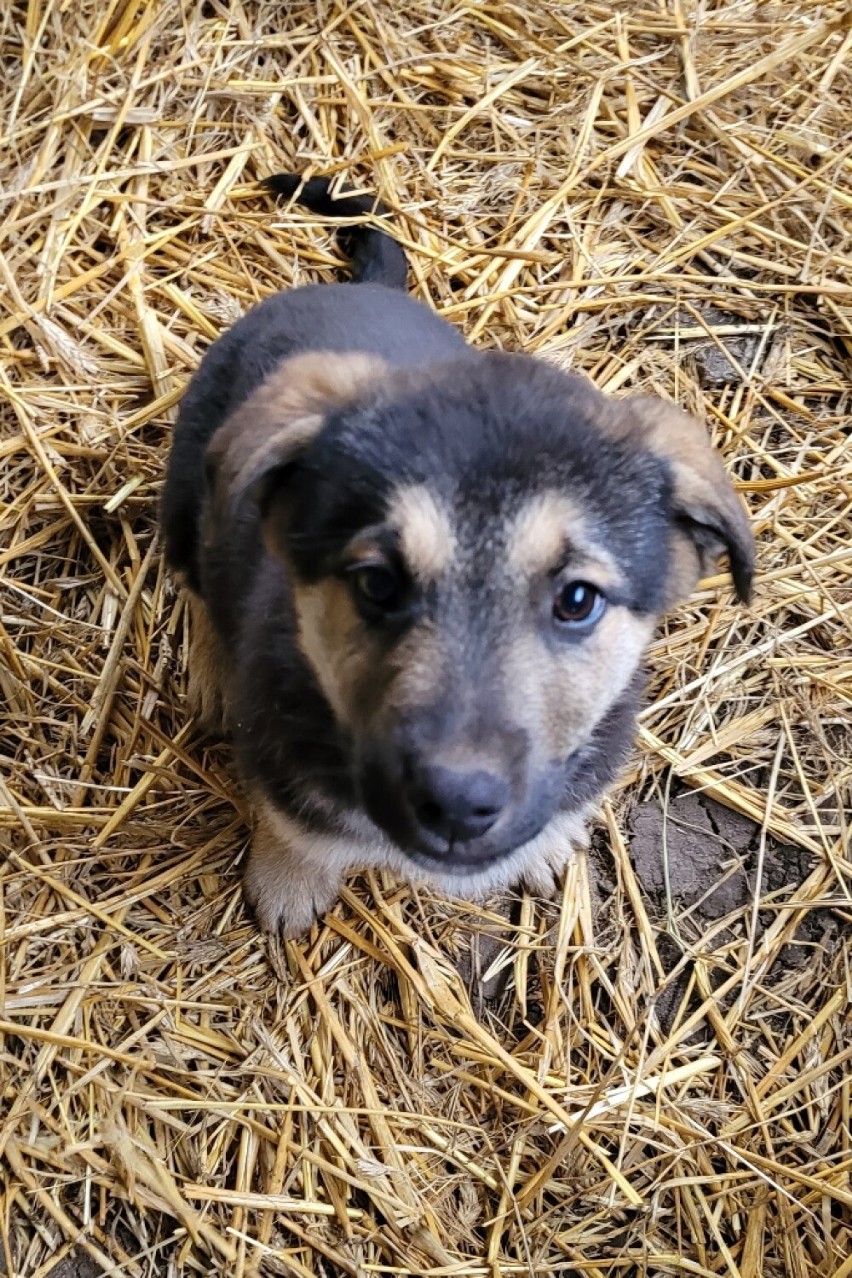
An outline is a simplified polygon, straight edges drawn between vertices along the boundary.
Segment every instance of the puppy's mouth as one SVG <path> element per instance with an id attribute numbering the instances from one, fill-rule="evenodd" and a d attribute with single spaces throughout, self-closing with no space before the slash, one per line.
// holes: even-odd
<path id="1" fill-rule="evenodd" d="M 567 765 L 570 761 L 549 767 L 527 791 L 521 800 L 509 804 L 494 824 L 484 833 L 468 840 L 448 840 L 425 828 L 416 818 L 403 793 L 384 776 L 374 772 L 363 775 L 358 786 L 363 806 L 373 822 L 377 824 L 409 861 L 428 872 L 455 879 L 471 878 L 491 870 L 539 835 L 552 818 L 559 805 Z"/>
<path id="2" fill-rule="evenodd" d="M 452 878 L 467 878 L 488 871 L 513 853 L 520 844 L 514 844 L 509 847 L 489 855 L 466 856 L 452 845 L 447 854 L 439 855 L 428 853 L 416 848 L 401 846 L 401 850 L 409 861 L 425 870 Z"/>
<path id="3" fill-rule="evenodd" d="M 464 877 L 489 869 L 514 850 L 514 841 L 507 846 L 501 838 L 475 840 L 467 843 L 452 843 L 448 845 L 430 846 L 431 840 L 419 832 L 396 840 L 398 846 L 408 860 L 425 869 L 452 877 Z"/>

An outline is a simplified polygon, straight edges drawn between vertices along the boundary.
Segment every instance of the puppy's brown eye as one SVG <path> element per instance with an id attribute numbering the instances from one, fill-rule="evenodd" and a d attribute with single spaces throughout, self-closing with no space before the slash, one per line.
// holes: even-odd
<path id="1" fill-rule="evenodd" d="M 363 565 L 352 570 L 352 576 L 354 589 L 359 599 L 373 609 L 393 610 L 398 604 L 401 591 L 400 579 L 393 569 L 384 565 Z"/>
<path id="2" fill-rule="evenodd" d="M 554 618 L 562 625 L 580 629 L 588 629 L 598 621 L 605 608 L 605 598 L 595 587 L 584 581 L 571 581 L 560 585 L 554 598 L 553 609 Z"/>

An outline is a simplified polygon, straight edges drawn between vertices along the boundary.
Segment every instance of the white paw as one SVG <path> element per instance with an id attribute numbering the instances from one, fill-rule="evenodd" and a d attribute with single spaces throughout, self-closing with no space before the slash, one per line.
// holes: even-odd
<path id="1" fill-rule="evenodd" d="M 339 880 L 320 875 L 306 875 L 293 872 L 290 858 L 282 857 L 276 873 L 266 857 L 260 864 L 251 855 L 243 875 L 243 892 L 245 901 L 262 931 L 285 938 L 297 938 L 308 932 L 314 923 L 334 905 L 339 893 Z"/>
<path id="2" fill-rule="evenodd" d="M 548 900 L 554 897 L 561 875 L 559 871 L 543 860 L 533 866 L 528 867 L 523 874 L 520 881 L 521 888 L 531 896 Z"/>
<path id="3" fill-rule="evenodd" d="M 567 868 L 575 858 L 578 850 L 588 846 L 589 834 L 582 814 L 558 814 L 542 834 L 528 846 L 528 857 L 519 878 L 520 884 L 531 895 L 549 899 L 553 897 L 561 885 Z"/>

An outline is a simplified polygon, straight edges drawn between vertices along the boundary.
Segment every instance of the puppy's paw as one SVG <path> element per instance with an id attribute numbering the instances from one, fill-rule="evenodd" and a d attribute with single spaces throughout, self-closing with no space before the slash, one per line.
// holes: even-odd
<path id="1" fill-rule="evenodd" d="M 549 900 L 555 896 L 563 873 L 570 859 L 570 856 L 559 866 L 551 863 L 545 858 L 526 868 L 519 882 L 519 887 L 525 892 L 531 896 Z"/>
<path id="2" fill-rule="evenodd" d="M 531 895 L 547 899 L 552 899 L 562 884 L 565 872 L 580 850 L 588 846 L 589 834 L 583 818 L 574 814 L 559 814 L 533 844 L 529 845 L 529 855 L 520 876 L 519 885 Z"/>
<path id="3" fill-rule="evenodd" d="M 246 904 L 262 931 L 285 938 L 297 938 L 308 932 L 313 924 L 334 905 L 340 891 L 340 880 L 332 876 L 307 870 L 294 864 L 294 858 L 281 848 L 276 856 L 268 847 L 260 848 L 254 846 L 251 851 L 243 876 L 243 893 Z"/>

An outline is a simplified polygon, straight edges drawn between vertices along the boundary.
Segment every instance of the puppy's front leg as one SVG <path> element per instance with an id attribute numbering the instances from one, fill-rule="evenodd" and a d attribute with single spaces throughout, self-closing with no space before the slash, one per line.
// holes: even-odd
<path id="1" fill-rule="evenodd" d="M 221 642 L 214 628 L 205 603 L 196 595 L 189 593 L 190 639 L 188 662 L 188 699 L 191 711 L 204 732 L 212 736 L 224 736 L 227 729 L 227 679 L 226 664 Z"/>
<path id="2" fill-rule="evenodd" d="M 314 922 L 335 903 L 341 887 L 342 871 L 334 862 L 334 856 L 322 857 L 331 839 L 306 832 L 292 819 L 263 798 L 255 798 L 253 804 L 253 838 L 243 877 L 244 899 L 263 931 L 286 937 L 296 937 L 308 931 Z"/>

